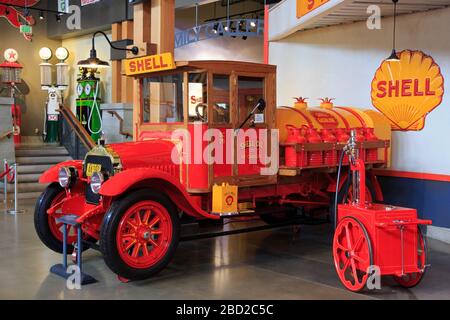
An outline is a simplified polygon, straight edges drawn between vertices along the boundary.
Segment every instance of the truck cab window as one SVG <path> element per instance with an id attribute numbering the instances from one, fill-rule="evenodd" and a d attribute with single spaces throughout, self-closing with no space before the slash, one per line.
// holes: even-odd
<path id="1" fill-rule="evenodd" d="M 239 76 L 238 79 L 238 115 L 239 123 L 242 123 L 252 111 L 257 103 L 259 99 L 264 98 L 264 78 L 253 77 Z M 247 125 L 257 124 L 261 124 L 265 123 L 265 111 L 261 112 L 257 112 Z"/>
<path id="2" fill-rule="evenodd" d="M 212 105 L 213 119 L 213 123 L 218 124 L 228 124 L 230 121 L 230 79 L 229 75 L 221 75 L 213 74 L 213 89 L 214 91 Z"/>
<path id="3" fill-rule="evenodd" d="M 189 107 L 188 105 L 189 121 L 191 122 L 198 121 L 207 122 L 208 117 L 207 112 L 208 103 L 207 90 L 207 72 L 193 72 L 188 74 L 188 78 L 189 84 L 188 88 L 189 92 Z"/>
<path id="4" fill-rule="evenodd" d="M 183 108 L 183 74 L 175 74 L 164 76 L 146 78 L 142 80 L 142 119 L 143 123 L 178 123 L 184 121 Z"/>

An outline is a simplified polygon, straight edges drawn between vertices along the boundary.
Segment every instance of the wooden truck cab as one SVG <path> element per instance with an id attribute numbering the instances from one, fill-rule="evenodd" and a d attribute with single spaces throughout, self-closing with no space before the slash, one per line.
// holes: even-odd
<path id="1" fill-rule="evenodd" d="M 180 178 L 189 193 L 201 193 L 210 192 L 213 185 L 225 182 L 242 187 L 263 185 L 276 183 L 276 175 L 260 175 L 260 165 L 247 163 L 250 161 L 239 161 L 235 158 L 232 165 L 224 158 L 244 153 L 244 157 L 257 156 L 260 142 L 258 140 L 260 130 L 270 130 L 275 128 L 276 120 L 275 86 L 276 80 L 276 67 L 271 65 L 242 62 L 220 61 L 190 61 L 176 63 L 176 69 L 150 73 L 137 76 L 139 83 L 139 103 L 135 105 L 134 119 L 136 139 L 140 141 L 165 138 L 173 140 L 173 133 L 179 129 L 185 129 L 192 135 L 190 151 L 196 151 L 200 145 L 202 155 L 208 146 L 208 141 L 200 141 L 208 129 L 217 129 L 223 134 L 222 144 L 224 157 L 223 162 L 195 161 L 181 163 Z M 266 103 L 265 110 L 256 114 L 242 129 L 243 133 L 250 127 L 255 128 L 258 136 L 247 137 L 244 143 L 237 143 L 237 137 L 225 133 L 236 131 L 262 97 Z M 230 139 L 235 139 L 234 150 L 226 150 Z M 267 141 L 270 143 L 270 134 Z"/>

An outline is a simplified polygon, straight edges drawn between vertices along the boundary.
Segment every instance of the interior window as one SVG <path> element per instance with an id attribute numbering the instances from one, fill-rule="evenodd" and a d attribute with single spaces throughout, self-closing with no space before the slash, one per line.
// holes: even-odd
<path id="1" fill-rule="evenodd" d="M 220 124 L 228 124 L 230 121 L 230 79 L 229 75 L 213 75 L 214 101 L 212 101 L 213 119 L 213 123 Z"/>
<path id="2" fill-rule="evenodd" d="M 189 107 L 188 105 L 189 120 L 190 122 L 197 121 L 207 122 L 207 102 L 208 104 L 207 95 L 207 72 L 197 72 L 188 74 L 189 86 Z"/>
<path id="3" fill-rule="evenodd" d="M 264 78 L 238 76 L 238 115 L 239 123 L 242 123 L 252 111 L 260 98 L 264 98 Z M 265 112 L 261 112 L 261 113 L 257 111 L 254 116 L 247 124 L 248 125 L 265 123 Z"/>
<path id="4" fill-rule="evenodd" d="M 164 76 L 147 78 L 143 79 L 142 106 L 142 119 L 144 123 L 175 123 L 184 121 L 183 108 L 183 74 L 175 74 Z"/>

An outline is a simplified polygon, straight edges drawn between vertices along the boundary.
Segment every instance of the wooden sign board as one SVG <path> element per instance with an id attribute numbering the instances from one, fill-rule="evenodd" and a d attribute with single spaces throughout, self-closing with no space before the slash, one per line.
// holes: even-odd
<path id="1" fill-rule="evenodd" d="M 175 62 L 171 53 L 162 53 L 162 54 L 146 56 L 127 60 L 124 60 L 125 72 L 127 76 L 131 76 L 136 75 L 149 73 L 167 70 L 171 70 L 176 68 Z"/>
<path id="2" fill-rule="evenodd" d="M 444 79 L 440 69 L 432 57 L 420 51 L 404 50 L 398 54 L 401 61 L 389 61 L 385 60 L 378 69 L 372 82 L 371 96 L 373 105 L 391 121 L 393 130 L 402 131 L 419 131 L 423 129 L 425 124 L 425 119 L 428 114 L 442 103 L 444 92 Z"/>
<path id="3" fill-rule="evenodd" d="M 297 18 L 300 18 L 315 10 L 324 4 L 329 2 L 331 0 L 297 0 Z"/>

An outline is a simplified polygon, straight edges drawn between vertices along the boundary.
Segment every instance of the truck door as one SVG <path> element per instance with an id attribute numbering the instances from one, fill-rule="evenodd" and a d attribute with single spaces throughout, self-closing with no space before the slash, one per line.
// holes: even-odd
<path id="1" fill-rule="evenodd" d="M 233 173 L 234 152 L 233 145 L 233 135 L 231 134 L 233 130 L 231 108 L 231 84 L 232 78 L 230 74 L 213 74 L 210 75 L 210 91 L 211 91 L 209 103 L 210 111 L 211 116 L 209 120 L 210 124 L 210 128 L 219 130 L 221 134 L 219 145 L 221 156 L 216 157 L 217 161 L 213 162 L 211 175 L 213 182 L 221 182 L 226 181 L 230 183 L 235 183 L 232 181 Z"/>
<path id="2" fill-rule="evenodd" d="M 265 183 L 269 177 L 261 175 L 261 171 L 265 166 L 264 154 L 267 154 L 267 149 L 270 145 L 269 141 L 270 137 L 267 133 L 269 128 L 267 121 L 267 109 L 262 111 L 257 111 L 245 124 L 236 137 L 236 152 L 237 162 L 235 165 L 234 172 L 238 181 L 238 185 L 255 185 Z M 241 75 L 237 75 L 237 120 L 235 124 L 235 129 L 239 128 L 253 110 L 260 99 L 266 100 L 265 91 L 265 77 Z M 263 152 L 260 152 L 261 148 Z"/>

